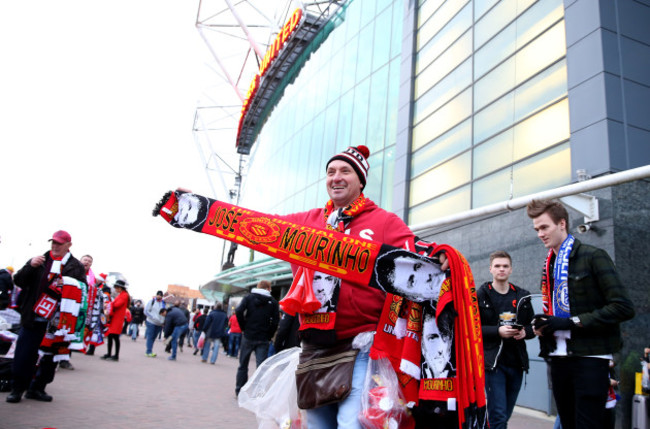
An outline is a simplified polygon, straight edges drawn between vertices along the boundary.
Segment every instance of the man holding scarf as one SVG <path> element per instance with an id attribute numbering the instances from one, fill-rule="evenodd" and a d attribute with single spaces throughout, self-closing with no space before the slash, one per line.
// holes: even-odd
<path id="1" fill-rule="evenodd" d="M 363 195 L 369 168 L 369 149 L 365 146 L 349 147 L 331 158 L 326 165 L 326 189 L 330 199 L 324 207 L 280 217 L 299 224 L 337 230 L 346 234 L 374 240 L 405 249 L 414 241 L 414 235 L 399 217 L 381 208 Z M 387 295 L 379 290 L 335 278 L 335 283 L 327 301 L 318 305 L 313 314 L 300 314 L 300 334 L 304 354 L 306 350 L 337 348 L 343 343 L 350 343 L 359 333 L 376 331 Z M 308 427 L 313 428 L 361 428 L 358 418 L 361 407 L 361 396 L 369 355 L 366 349 L 358 353 L 354 364 L 351 393 L 346 398 L 339 402 L 307 410 Z M 305 270 L 310 272 L 309 283 L 318 282 L 321 277 L 327 277 L 317 271 Z M 300 281 L 296 266 L 292 266 L 294 270 L 295 281 Z"/>
<path id="2" fill-rule="evenodd" d="M 39 348 L 45 337 L 47 331 L 58 323 L 56 315 L 62 298 L 63 276 L 72 277 L 85 285 L 86 279 L 85 267 L 68 251 L 72 244 L 70 233 L 61 230 L 55 232 L 51 239 L 51 250 L 43 255 L 34 256 L 14 275 L 14 283 L 22 288 L 18 303 L 21 314 L 21 328 L 17 342 L 13 364 L 13 383 L 12 390 L 6 398 L 7 402 L 16 403 L 21 401 L 23 393 L 27 390 L 26 398 L 48 402 L 52 401 L 52 397 L 45 392 L 45 386 L 53 381 L 57 364 L 52 353 L 43 354 L 37 367 Z"/>
<path id="3" fill-rule="evenodd" d="M 473 279 L 469 265 L 463 256 L 450 246 L 427 243 L 419 240 L 398 216 L 382 209 L 363 195 L 369 167 L 369 150 L 365 146 L 350 147 L 326 163 L 326 188 L 330 198 L 324 207 L 282 216 L 266 214 L 209 199 L 180 188 L 163 196 L 154 209 L 153 216 L 160 216 L 173 227 L 188 229 L 241 243 L 251 248 L 292 263 L 294 281 L 288 293 L 280 303 L 288 314 L 299 314 L 302 349 L 296 374 L 299 407 L 306 410 L 309 429 L 328 428 L 361 428 L 362 393 L 369 359 L 387 358 L 398 373 L 400 387 L 410 405 L 418 404 L 425 412 L 420 414 L 421 427 L 454 428 L 485 428 L 486 424 L 482 345 Z M 447 338 L 457 353 L 452 353 L 442 378 L 421 377 L 420 370 L 424 348 L 420 341 L 422 330 L 422 315 L 429 316 L 425 322 L 452 329 L 459 339 Z M 318 296 L 322 274 L 333 276 L 331 290 L 325 303 Z M 364 418 L 371 417 L 376 409 L 363 410 Z M 400 422 L 400 427 L 413 427 L 411 422 Z M 197 206 L 190 217 L 185 208 Z"/>
<path id="4" fill-rule="evenodd" d="M 550 366 L 553 392 L 563 429 L 588 429 L 603 428 L 605 405 L 608 396 L 609 378 L 608 365 L 613 353 L 617 352 L 623 346 L 619 324 L 634 317 L 634 308 L 618 275 L 614 263 L 604 250 L 582 243 L 568 233 L 569 223 L 567 211 L 561 203 L 545 200 L 532 200 L 527 207 L 527 212 L 540 239 L 549 250 L 542 277 L 542 291 L 544 306 L 544 314 L 536 315 L 533 323 L 535 332 L 540 338 L 540 356 L 546 358 Z"/>

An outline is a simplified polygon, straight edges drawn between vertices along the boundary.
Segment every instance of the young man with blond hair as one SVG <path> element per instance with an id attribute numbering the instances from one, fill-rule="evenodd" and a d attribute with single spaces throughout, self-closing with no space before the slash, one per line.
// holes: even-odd
<path id="1" fill-rule="evenodd" d="M 604 250 L 582 243 L 569 233 L 568 212 L 561 203 L 547 200 L 532 200 L 527 207 L 527 212 L 540 239 L 548 250 L 542 278 L 542 292 L 544 303 L 544 314 L 536 315 L 534 322 L 535 334 L 540 337 L 540 355 L 546 359 L 550 367 L 553 392 L 563 429 L 593 429 L 604 428 L 605 417 L 604 413 L 609 384 L 609 360 L 622 346 L 620 323 L 634 317 L 633 305 L 610 257 Z"/>

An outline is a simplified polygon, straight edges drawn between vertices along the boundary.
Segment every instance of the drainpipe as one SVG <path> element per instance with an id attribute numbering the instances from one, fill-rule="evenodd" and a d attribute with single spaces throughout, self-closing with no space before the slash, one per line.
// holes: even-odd
<path id="1" fill-rule="evenodd" d="M 513 210 L 521 208 L 527 205 L 532 199 L 551 199 L 560 198 L 608 187 L 642 179 L 650 177 L 650 165 L 644 166 L 604 176 L 533 194 L 485 206 L 426 222 L 410 226 L 410 229 L 415 233 L 422 232 L 434 228 L 485 216 Z"/>

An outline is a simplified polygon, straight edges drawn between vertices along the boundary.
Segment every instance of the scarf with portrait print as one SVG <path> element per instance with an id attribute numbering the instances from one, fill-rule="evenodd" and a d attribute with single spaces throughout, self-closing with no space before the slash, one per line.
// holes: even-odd
<path id="1" fill-rule="evenodd" d="M 341 279 L 330 274 L 303 267 L 299 267 L 296 273 L 290 290 L 280 304 L 284 311 L 292 315 L 297 313 L 299 314 L 301 337 L 310 343 L 323 344 L 329 344 L 335 340 L 335 332 L 336 312 L 341 283 Z M 352 203 L 344 208 L 335 209 L 332 199 L 327 202 L 324 211 L 324 219 L 326 229 L 345 233 L 346 229 L 354 218 L 365 210 L 367 199 L 361 194 Z M 322 302 L 318 298 L 326 289 L 327 285 L 333 285 L 328 298 Z"/>
<path id="2" fill-rule="evenodd" d="M 371 359 L 387 358 L 391 361 L 407 403 L 429 409 L 444 407 L 451 411 L 454 405 L 458 413 L 458 428 L 487 428 L 483 353 L 482 338 L 473 278 L 469 265 L 461 253 L 449 246 L 425 242 L 414 238 L 406 247 L 411 251 L 431 257 L 444 249 L 450 264 L 450 276 L 442 284 L 438 300 L 416 303 L 389 293 L 380 320 L 370 354 Z M 431 332 L 434 324 L 438 326 L 446 326 L 453 331 L 452 352 L 443 377 L 432 378 L 425 358 L 424 333 Z"/>

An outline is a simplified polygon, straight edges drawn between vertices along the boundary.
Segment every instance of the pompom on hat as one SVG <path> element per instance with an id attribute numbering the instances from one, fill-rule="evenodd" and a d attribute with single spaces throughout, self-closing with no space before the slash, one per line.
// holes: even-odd
<path id="1" fill-rule="evenodd" d="M 341 160 L 351 165 L 357 174 L 363 187 L 365 188 L 369 168 L 369 164 L 367 160 L 370 154 L 369 150 L 365 145 L 360 145 L 356 147 L 348 147 L 347 149 L 331 158 L 326 165 L 326 170 L 331 162 L 335 160 Z"/>

